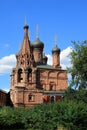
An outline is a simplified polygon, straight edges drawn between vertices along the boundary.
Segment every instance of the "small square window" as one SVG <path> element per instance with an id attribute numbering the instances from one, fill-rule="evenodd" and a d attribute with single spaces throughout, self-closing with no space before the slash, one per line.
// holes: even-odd
<path id="1" fill-rule="evenodd" d="M 34 95 L 29 95 L 28 97 L 28 101 L 34 101 Z"/>

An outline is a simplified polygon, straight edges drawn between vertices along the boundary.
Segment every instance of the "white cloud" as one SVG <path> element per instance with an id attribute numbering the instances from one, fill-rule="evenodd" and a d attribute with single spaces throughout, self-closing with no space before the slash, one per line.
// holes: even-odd
<path id="1" fill-rule="evenodd" d="M 69 56 L 72 51 L 72 47 L 69 47 L 67 48 L 61 52 L 60 57 L 60 63 L 63 69 L 66 69 L 67 67 L 71 67 L 70 57 Z"/>
<path id="2" fill-rule="evenodd" d="M 16 58 L 14 54 L 11 55 L 7 56 L 6 56 L 0 59 L 0 74 L 12 73 L 11 72 L 12 68 L 16 66 Z M 69 55 L 72 50 L 72 47 L 69 47 L 65 49 L 66 50 L 61 51 L 60 56 L 60 63 L 62 67 L 62 69 L 66 69 L 66 67 L 70 67 L 71 65 Z M 52 56 L 49 54 L 47 54 L 48 60 L 48 64 L 51 65 L 52 65 Z"/>
<path id="3" fill-rule="evenodd" d="M 48 54 L 46 55 L 48 58 L 47 64 L 52 65 L 52 56 Z"/>
<path id="4" fill-rule="evenodd" d="M 14 54 L 12 55 L 6 56 L 0 59 L 0 74 L 6 73 L 10 73 L 13 67 L 15 67 L 16 63 L 16 58 Z"/>

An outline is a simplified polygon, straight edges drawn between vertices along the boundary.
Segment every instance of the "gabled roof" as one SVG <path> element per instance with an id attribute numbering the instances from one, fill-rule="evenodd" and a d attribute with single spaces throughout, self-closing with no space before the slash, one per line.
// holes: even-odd
<path id="1" fill-rule="evenodd" d="M 0 92 L 7 94 L 8 93 L 4 90 L 0 89 Z"/>

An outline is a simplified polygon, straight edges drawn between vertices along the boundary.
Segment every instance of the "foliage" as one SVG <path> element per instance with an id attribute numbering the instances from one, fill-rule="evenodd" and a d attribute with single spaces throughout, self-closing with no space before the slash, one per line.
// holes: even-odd
<path id="1" fill-rule="evenodd" d="M 22 130 L 20 129 L 33 130 L 63 130 L 80 130 L 87 129 L 87 107 L 85 103 L 81 101 L 77 102 L 72 100 L 64 100 L 59 102 L 53 103 L 43 104 L 35 107 L 31 109 L 19 108 L 21 109 L 6 107 L 4 107 L 0 109 L 0 127 L 2 130 L 5 129 L 17 129 Z"/>
<path id="2" fill-rule="evenodd" d="M 24 125 L 21 121 L 21 114 L 22 114 L 20 110 L 11 108 L 9 107 L 3 107 L 0 111 L 0 127 L 2 130 L 4 126 L 4 129 L 8 128 L 9 129 L 15 129 L 16 127 L 19 128 L 24 128 Z"/>
<path id="3" fill-rule="evenodd" d="M 72 78 L 70 86 L 73 87 L 71 86 L 75 86 L 75 88 L 84 89 L 86 89 L 87 87 L 87 41 L 79 42 L 75 42 L 74 40 L 73 45 L 74 43 L 74 49 L 71 53 L 70 55 L 72 66 L 73 67 L 68 68 L 68 72 L 71 74 Z"/>
<path id="4" fill-rule="evenodd" d="M 59 111 L 60 109 L 59 113 L 61 114 L 60 117 L 60 124 L 62 124 L 64 126 L 69 130 L 82 130 L 87 128 L 87 124 L 86 126 L 87 120 L 86 121 L 87 114 L 86 109 L 87 109 L 83 103 L 81 102 L 78 103 L 73 101 L 69 101 L 66 103 L 67 102 L 62 102 L 58 105 L 60 105 L 60 107 Z M 62 112 L 61 110 L 61 105 L 63 110 Z M 83 107 L 84 105 L 84 109 Z"/>
<path id="5" fill-rule="evenodd" d="M 87 103 L 87 90 L 76 90 L 69 88 L 65 91 L 64 95 L 64 99 L 68 100 L 72 100 L 77 102 L 81 101 L 82 102 Z"/>

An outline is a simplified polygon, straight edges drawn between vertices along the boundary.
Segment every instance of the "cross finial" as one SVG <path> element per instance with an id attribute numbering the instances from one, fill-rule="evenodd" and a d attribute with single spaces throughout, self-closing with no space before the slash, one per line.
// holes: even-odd
<path id="1" fill-rule="evenodd" d="M 36 28 L 36 38 L 38 38 L 38 33 L 39 27 L 37 23 Z"/>
<path id="2" fill-rule="evenodd" d="M 25 26 L 26 24 L 26 17 L 25 15 L 24 24 Z"/>
<path id="3" fill-rule="evenodd" d="M 58 36 L 56 35 L 54 36 L 54 40 L 55 46 L 57 44 L 58 40 Z"/>

